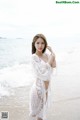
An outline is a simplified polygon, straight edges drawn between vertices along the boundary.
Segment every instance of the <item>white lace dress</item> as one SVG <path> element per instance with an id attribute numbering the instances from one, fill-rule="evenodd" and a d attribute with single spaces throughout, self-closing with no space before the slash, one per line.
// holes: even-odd
<path id="1" fill-rule="evenodd" d="M 36 120 L 37 117 L 41 118 L 42 120 L 46 120 L 46 112 L 48 105 L 49 101 L 50 89 L 50 82 L 53 69 L 52 68 L 47 62 L 45 62 L 35 54 L 33 54 L 32 57 L 32 65 L 34 72 L 35 77 L 35 81 L 31 89 L 30 94 L 30 106 L 29 104 L 30 108 L 30 116 L 35 116 L 31 118 L 33 119 L 31 120 Z M 47 90 L 45 88 L 44 81 L 49 81 L 49 86 Z M 46 97 L 46 93 L 48 93 L 47 98 Z"/>

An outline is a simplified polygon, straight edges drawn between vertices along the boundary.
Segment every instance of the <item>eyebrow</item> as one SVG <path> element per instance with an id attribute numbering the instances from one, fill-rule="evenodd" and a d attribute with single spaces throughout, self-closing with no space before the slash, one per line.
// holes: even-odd
<path id="1" fill-rule="evenodd" d="M 39 41 L 35 42 L 38 43 L 40 43 Z M 42 43 L 46 43 L 44 42 L 40 42 Z"/>

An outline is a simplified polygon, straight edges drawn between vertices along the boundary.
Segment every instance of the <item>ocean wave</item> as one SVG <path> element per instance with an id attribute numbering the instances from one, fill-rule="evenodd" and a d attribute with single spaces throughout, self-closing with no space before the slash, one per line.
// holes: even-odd
<path id="1" fill-rule="evenodd" d="M 12 90 L 12 88 L 23 86 L 29 86 L 32 82 L 33 81 L 32 74 L 31 64 L 19 64 L 21 65 L 16 65 L 12 67 L 8 67 L 1 70 L 0 71 L 0 96 L 2 96 L 9 95 L 11 90 Z"/>

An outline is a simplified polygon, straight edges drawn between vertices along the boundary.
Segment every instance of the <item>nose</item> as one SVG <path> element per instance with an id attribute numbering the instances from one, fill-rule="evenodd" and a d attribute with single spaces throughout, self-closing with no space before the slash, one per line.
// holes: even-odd
<path id="1" fill-rule="evenodd" d="M 42 44 L 39 44 L 39 47 L 42 47 Z"/>

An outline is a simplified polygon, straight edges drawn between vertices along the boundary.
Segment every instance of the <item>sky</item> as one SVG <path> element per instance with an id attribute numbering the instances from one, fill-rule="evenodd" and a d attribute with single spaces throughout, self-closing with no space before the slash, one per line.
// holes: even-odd
<path id="1" fill-rule="evenodd" d="M 62 37 L 73 36 L 79 36 L 80 34 L 80 13 L 79 15 L 80 8 L 80 4 L 56 4 L 56 1 L 54 0 L 0 0 L 0 36 L 3 37 L 11 37 L 15 38 L 16 37 L 20 37 L 24 38 L 32 36 L 38 33 L 42 33 L 46 35 L 47 37 L 51 37 L 53 36 L 58 38 Z"/>

